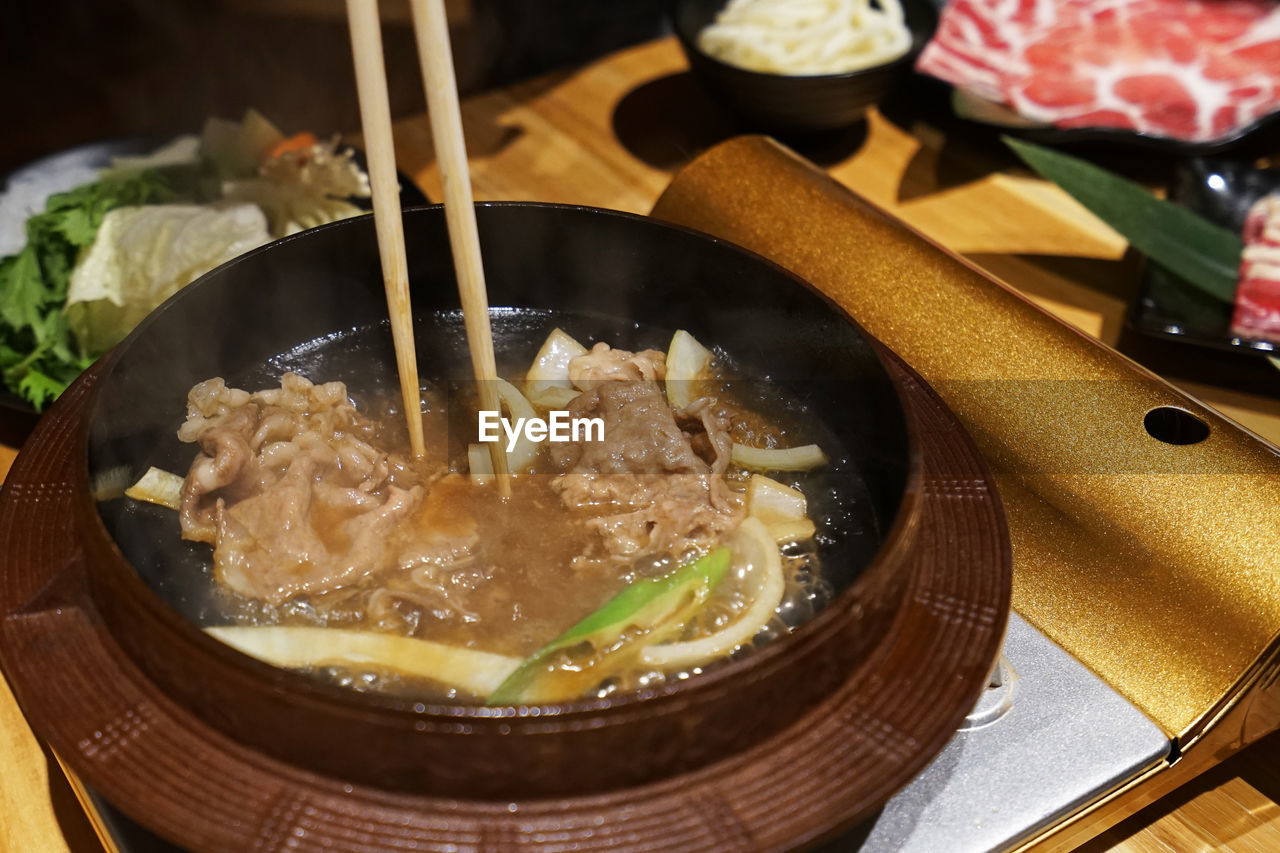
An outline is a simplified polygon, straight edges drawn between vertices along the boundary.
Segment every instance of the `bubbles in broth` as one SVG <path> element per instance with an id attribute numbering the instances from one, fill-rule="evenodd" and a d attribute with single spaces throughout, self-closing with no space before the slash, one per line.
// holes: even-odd
<path id="1" fill-rule="evenodd" d="M 527 704 L 611 696 L 686 678 L 740 656 L 804 623 L 847 583 L 857 547 L 873 550 L 875 537 L 858 511 L 858 482 L 828 430 L 806 417 L 805 406 L 773 383 L 741 380 L 727 355 L 714 356 L 689 336 L 667 349 L 612 349 L 606 341 L 577 343 L 556 329 L 538 353 L 528 352 L 502 372 L 512 384 L 504 393 L 510 427 L 523 412 L 546 418 L 551 410 L 603 422 L 602 438 L 520 444 L 499 437 L 514 471 L 512 499 L 503 502 L 485 468 L 488 445 L 479 445 L 474 387 L 464 382 L 429 383 L 422 396 L 428 456 L 411 458 L 393 381 L 379 383 L 324 362 L 329 346 L 358 352 L 369 329 L 287 353 L 236 389 L 216 379 L 194 387 L 181 437 L 196 457 L 181 489 L 182 538 L 199 543 L 211 591 L 197 616 L 212 634 L 251 655 L 350 688 L 429 702 Z M 663 347 L 666 336 L 641 333 L 636 338 Z M 833 550 L 846 559 L 822 561 Z"/>

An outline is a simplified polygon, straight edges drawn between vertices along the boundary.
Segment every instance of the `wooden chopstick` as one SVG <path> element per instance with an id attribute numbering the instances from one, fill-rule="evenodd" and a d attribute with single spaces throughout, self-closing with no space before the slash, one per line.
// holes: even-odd
<path id="1" fill-rule="evenodd" d="M 425 455 L 419 381 L 413 331 L 413 318 L 407 279 L 407 265 L 384 60 L 377 0 L 347 0 L 347 10 L 354 60 L 365 150 L 371 189 L 377 239 L 403 402 L 412 452 L 416 457 Z"/>
<path id="2" fill-rule="evenodd" d="M 497 375 L 489 316 L 489 308 L 451 49 L 443 0 L 410 0 L 433 140 L 443 188 L 443 200 L 472 364 L 478 387 L 481 409 L 489 411 L 500 411 L 496 380 Z M 490 443 L 490 452 L 501 496 L 506 499 L 512 493 L 506 455 L 499 442 Z"/>

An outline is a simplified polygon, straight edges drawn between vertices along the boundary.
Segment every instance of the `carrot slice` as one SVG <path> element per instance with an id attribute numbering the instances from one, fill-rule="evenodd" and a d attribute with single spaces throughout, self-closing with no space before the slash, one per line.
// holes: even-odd
<path id="1" fill-rule="evenodd" d="M 283 139 L 268 151 L 265 159 L 271 159 L 289 152 L 305 150 L 317 144 L 317 137 L 312 132 L 303 132 Z"/>

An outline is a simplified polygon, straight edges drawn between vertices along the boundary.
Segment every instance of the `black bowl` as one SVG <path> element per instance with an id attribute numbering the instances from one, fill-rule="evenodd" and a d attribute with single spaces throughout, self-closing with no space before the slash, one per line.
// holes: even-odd
<path id="1" fill-rule="evenodd" d="M 727 0 L 676 0 L 671 9 L 673 27 L 694 73 L 730 107 L 763 129 L 783 131 L 820 131 L 846 127 L 858 121 L 898 83 L 910 74 L 915 58 L 932 35 L 937 23 L 937 12 L 927 0 L 901 0 L 907 25 L 912 34 L 912 47 L 905 55 L 888 63 L 857 71 L 823 75 L 784 75 L 752 71 L 726 63 L 702 51 L 697 44 L 698 33 L 712 22 Z"/>

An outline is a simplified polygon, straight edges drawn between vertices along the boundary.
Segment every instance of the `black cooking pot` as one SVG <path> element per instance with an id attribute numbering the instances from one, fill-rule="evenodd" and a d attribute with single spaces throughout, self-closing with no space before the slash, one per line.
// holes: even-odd
<path id="1" fill-rule="evenodd" d="M 753 381 L 783 390 L 782 417 L 805 423 L 834 461 L 815 484 L 814 510 L 824 527 L 822 558 L 834 587 L 844 591 L 872 563 L 900 511 L 911 467 L 906 424 L 896 392 L 871 344 L 825 298 L 769 263 L 731 245 L 642 217 L 582 208 L 500 203 L 478 209 L 500 374 L 523 369 L 549 331 L 558 325 L 581 341 L 603 340 L 624 348 L 664 347 L 679 327 L 728 354 L 740 396 Z M 156 311 L 120 346 L 98 387 L 91 415 L 89 474 L 97 481 L 131 481 L 151 466 L 185 473 L 195 451 L 175 438 L 191 384 L 214 375 L 251 390 L 276 386 L 283 371 L 291 368 L 316 381 L 343 380 L 357 401 L 387 394 L 398 383 L 372 221 L 361 217 L 253 251 L 207 275 Z M 332 748 L 326 728 L 336 723 L 347 730 L 374 711 L 384 712 L 383 724 L 411 731 L 426 719 L 409 699 L 364 695 L 272 670 L 267 681 L 316 703 L 318 727 L 312 732 L 293 715 L 276 727 L 242 715 L 253 702 L 237 693 L 220 697 L 221 681 L 187 678 L 190 664 L 171 643 L 133 634 L 142 606 L 176 638 L 225 654 L 227 650 L 194 629 L 224 620 L 209 575 L 209 546 L 181 541 L 174 512 L 117 497 L 98 504 L 106 528 L 128 562 L 96 575 L 105 612 L 125 629 L 124 642 L 156 679 L 188 697 L 214 725 L 284 757 L 387 786 L 441 792 L 460 790 L 506 796 L 526 791 L 569 793 L 637 782 L 705 762 L 774 731 L 839 680 L 840 667 L 823 667 L 798 680 L 785 666 L 780 672 L 788 700 L 716 725 L 682 745 L 666 731 L 651 736 L 665 743 L 617 770 L 584 772 L 581 756 L 543 739 L 519 773 L 496 776 L 476 765 L 445 763 L 426 738 L 362 753 L 358 765 Z M 467 376 L 466 346 L 442 208 L 419 208 L 404 216 L 420 373 L 427 382 L 446 382 Z M 693 681 L 657 687 L 635 696 L 563 704 L 554 716 L 633 713 L 640 706 L 686 715 L 705 697 L 704 715 L 719 705 L 719 685 L 735 669 L 760 665 L 750 658 Z M 878 620 L 845 620 L 841 659 L 848 664 L 873 642 Z M 436 724 L 465 718 L 482 728 L 493 720 L 492 708 L 433 708 Z M 892 576 L 862 584 L 874 593 L 858 609 L 892 601 Z M 496 738 L 494 761 L 521 763 L 506 752 L 511 739 Z M 139 577 L 158 597 L 135 589 Z M 246 669 L 270 669 L 243 658 Z"/>

